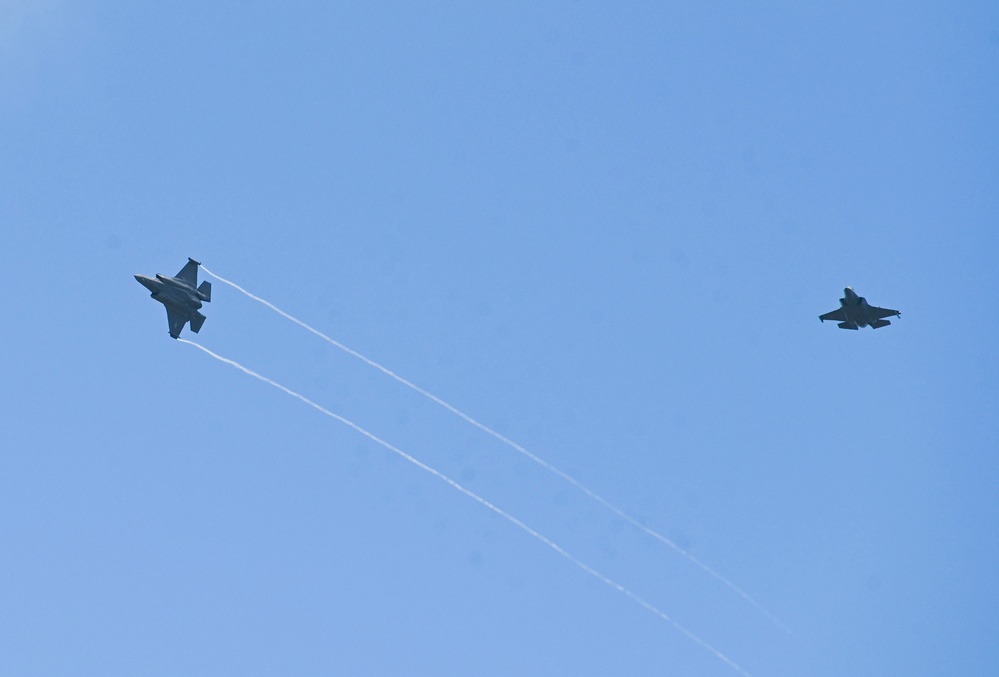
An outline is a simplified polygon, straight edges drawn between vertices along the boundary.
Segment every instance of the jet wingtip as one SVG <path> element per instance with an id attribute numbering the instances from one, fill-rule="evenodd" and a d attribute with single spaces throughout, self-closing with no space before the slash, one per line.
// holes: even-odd
<path id="1" fill-rule="evenodd" d="M 189 262 L 191 262 L 199 266 L 202 264 L 198 261 L 190 257 L 189 258 Z"/>

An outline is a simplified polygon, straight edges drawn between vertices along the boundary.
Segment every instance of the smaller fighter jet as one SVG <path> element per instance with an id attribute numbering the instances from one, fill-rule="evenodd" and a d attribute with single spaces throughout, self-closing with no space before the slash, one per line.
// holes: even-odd
<path id="1" fill-rule="evenodd" d="M 870 326 L 875 329 L 890 325 L 892 323 L 884 318 L 890 316 L 901 316 L 900 311 L 872 306 L 868 304 L 866 299 L 857 295 L 851 286 L 844 289 L 845 297 L 840 299 L 841 308 L 819 316 L 820 321 L 830 320 L 839 322 L 838 327 L 844 329 L 857 330 L 861 327 Z"/>
<path id="2" fill-rule="evenodd" d="M 185 325 L 189 320 L 191 330 L 197 334 L 207 318 L 199 312 L 203 302 L 211 302 L 211 283 L 206 281 L 197 287 L 197 274 L 200 263 L 190 258 L 188 262 L 174 278 L 158 274 L 153 278 L 136 274 L 134 278 L 151 292 L 151 297 L 164 305 L 167 312 L 170 337 L 177 339 Z"/>

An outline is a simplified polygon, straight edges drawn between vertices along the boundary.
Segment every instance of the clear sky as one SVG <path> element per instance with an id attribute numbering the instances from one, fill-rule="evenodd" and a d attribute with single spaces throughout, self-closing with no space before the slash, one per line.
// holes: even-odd
<path id="1" fill-rule="evenodd" d="M 437 396 L 554 465 L 752 596 L 766 614 L 689 560 L 499 440 L 215 279 L 204 329 L 188 337 L 346 418 L 482 497 L 665 614 L 752 676 L 997 674 L 999 315 L 999 7 L 994 3 L 677 3 L 517 2 L 477 3 L 67 2 L 0 1 L 0 230 L 6 281 L 0 357 L 0 673 L 15 675 L 739 675 L 736 669 L 674 626 L 478 502 L 339 422 L 167 335 L 166 313 L 131 276 L 176 273 L 189 256 Z M 889 328 L 848 332 L 817 321 L 850 285 L 875 304 L 903 311 Z"/>

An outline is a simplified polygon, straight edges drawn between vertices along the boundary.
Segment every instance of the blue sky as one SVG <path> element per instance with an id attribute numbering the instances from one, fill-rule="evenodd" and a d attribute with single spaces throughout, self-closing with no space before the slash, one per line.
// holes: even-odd
<path id="1" fill-rule="evenodd" d="M 10 674 L 733 675 L 740 673 L 660 618 L 468 497 L 336 421 L 168 336 L 165 314 L 131 275 L 176 274 L 188 256 L 447 401 L 567 473 L 752 595 L 787 631 L 697 566 L 514 450 L 217 280 L 198 342 L 347 418 L 495 504 L 664 613 L 752 675 L 990 674 L 999 670 L 997 564 L 997 339 L 999 11 L 992 3 L 686 3 L 350 3 L 181 2 L 157 5 L 12 1 L 0 5 L 0 211 L 6 265 L 0 471 L 0 651 Z M 904 314 L 887 329 L 845 332 L 815 317 L 836 307 L 844 285 Z"/>

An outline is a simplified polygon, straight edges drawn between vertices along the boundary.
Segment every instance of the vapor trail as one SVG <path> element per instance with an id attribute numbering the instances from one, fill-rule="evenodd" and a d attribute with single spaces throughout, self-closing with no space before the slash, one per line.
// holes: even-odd
<path id="1" fill-rule="evenodd" d="M 584 571 L 610 587 L 620 592 L 670 624 L 688 638 L 746 677 L 751 677 L 749 673 L 706 641 L 699 637 L 653 605 L 623 586 L 597 571 L 577 558 L 550 539 L 510 514 L 450 478 L 444 474 L 378 437 L 351 421 L 326 409 L 320 405 L 282 385 L 230 359 L 224 357 L 199 344 L 179 337 L 179 342 L 193 346 L 203 351 L 212 357 L 282 391 L 308 405 L 323 414 L 340 422 L 448 484 L 452 487 L 505 519 L 542 543 Z"/>
<path id="2" fill-rule="evenodd" d="M 790 634 L 790 629 L 746 592 L 673 541 L 640 522 L 568 474 L 532 453 L 522 446 L 456 408 L 452 405 L 378 363 L 350 348 L 284 311 L 264 299 L 253 294 L 237 284 L 214 273 L 201 265 L 204 272 L 237 290 L 341 350 L 373 367 L 454 414 L 525 456 L 570 484 L 624 520 L 672 549 L 737 594 L 785 632 Z"/>

